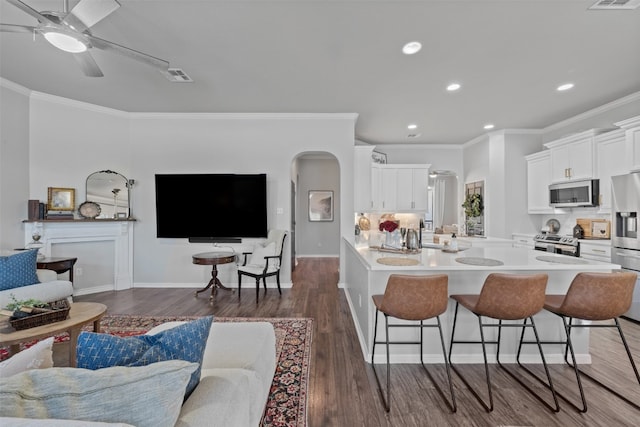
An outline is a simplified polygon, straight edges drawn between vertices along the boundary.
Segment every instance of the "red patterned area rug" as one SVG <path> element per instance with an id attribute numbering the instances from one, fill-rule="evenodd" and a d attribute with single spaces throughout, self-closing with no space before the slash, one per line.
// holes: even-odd
<path id="1" fill-rule="evenodd" d="M 307 427 L 307 395 L 313 324 L 312 318 L 244 318 L 214 317 L 214 322 L 251 322 L 262 321 L 272 323 L 276 334 L 277 363 L 276 370 L 261 425 L 267 427 Z M 102 332 L 120 336 L 130 336 L 143 334 L 155 326 L 170 321 L 187 321 L 197 318 L 189 316 L 146 316 L 124 315 L 105 315 L 101 322 Z M 0 347 L 0 361 L 8 356 L 6 349 Z M 63 342 L 69 339 L 65 334 L 56 337 L 56 342 Z"/>

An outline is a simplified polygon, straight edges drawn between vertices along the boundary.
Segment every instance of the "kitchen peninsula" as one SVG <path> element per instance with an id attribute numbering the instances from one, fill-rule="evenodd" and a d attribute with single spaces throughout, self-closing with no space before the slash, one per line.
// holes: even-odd
<path id="1" fill-rule="evenodd" d="M 364 247 L 356 248 L 352 242 L 345 238 L 346 268 L 345 293 L 350 305 L 364 357 L 370 362 L 375 312 L 370 296 L 376 294 L 383 294 L 390 274 L 447 274 L 449 278 L 449 294 L 479 293 L 486 277 L 493 272 L 517 274 L 547 273 L 549 277 L 546 293 L 564 294 L 573 278 L 580 271 L 609 272 L 620 269 L 618 265 L 521 248 L 504 246 L 474 247 L 455 253 L 448 253 L 438 249 L 423 249 L 416 254 L 398 254 L 382 252 Z M 542 341 L 556 340 L 564 336 L 561 320 L 555 315 L 543 311 L 534 317 Z M 479 340 L 479 330 L 477 318 L 465 310 L 459 310 L 457 336 L 460 331 L 460 340 Z M 521 328 L 504 328 L 502 332 L 501 361 L 514 362 Z M 436 331 L 425 331 L 424 363 L 442 363 L 442 353 Z M 572 338 L 579 363 L 590 363 L 588 328 L 574 330 Z M 418 346 L 391 346 L 391 363 L 419 363 Z M 453 359 L 454 363 L 482 363 L 481 345 L 460 345 L 465 351 L 458 350 Z M 563 347 L 559 345 L 544 345 L 546 360 L 551 363 L 563 363 Z M 448 309 L 441 317 L 445 339 L 449 342 L 455 304 L 451 300 Z M 413 328 L 404 328 L 393 333 L 395 340 L 419 340 L 418 331 Z M 525 346 L 521 358 L 523 362 L 539 363 L 536 346 Z M 485 335 L 488 340 L 497 338 L 497 328 L 485 328 Z M 384 336 L 384 321 L 381 317 L 378 327 L 378 336 Z M 488 354 L 495 362 L 495 346 L 488 346 Z M 384 355 L 377 355 L 375 363 L 384 363 Z M 403 323 L 394 318 L 390 323 Z"/>

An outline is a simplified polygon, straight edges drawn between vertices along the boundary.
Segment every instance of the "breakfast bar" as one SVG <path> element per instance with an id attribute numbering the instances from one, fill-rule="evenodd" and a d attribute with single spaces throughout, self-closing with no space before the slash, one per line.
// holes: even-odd
<path id="1" fill-rule="evenodd" d="M 618 265 L 528 249 L 507 246 L 473 247 L 457 252 L 446 252 L 437 248 L 425 248 L 413 254 L 399 254 L 383 252 L 365 247 L 356 247 L 349 239 L 344 239 L 346 258 L 345 290 L 365 359 L 370 361 L 375 315 L 375 309 L 371 300 L 372 295 L 384 293 L 388 278 L 392 274 L 410 274 L 414 275 L 447 274 L 449 278 L 449 294 L 479 294 L 486 277 L 491 273 L 527 274 L 544 273 L 548 274 L 547 294 L 565 294 L 574 276 L 580 271 L 599 272 L 609 272 L 621 269 Z M 534 317 L 542 341 L 556 340 L 565 337 L 561 320 L 555 315 L 542 311 Z M 464 310 L 459 311 L 456 338 L 472 340 L 480 339 L 477 317 Z M 501 360 L 514 363 L 521 328 L 505 328 L 502 333 Z M 590 363 L 588 328 L 580 328 L 571 333 L 578 363 Z M 436 331 L 425 331 L 424 363 L 442 363 L 442 353 Z M 481 345 L 460 345 L 452 360 L 459 363 L 483 363 Z M 419 363 L 418 346 L 391 346 L 391 363 Z M 563 363 L 563 345 L 544 345 L 545 357 L 549 363 Z M 450 300 L 448 309 L 441 317 L 445 339 L 450 339 L 455 303 Z M 524 363 L 535 363 L 541 361 L 534 346 L 524 346 L 521 358 Z M 411 328 L 402 328 L 403 335 L 398 339 L 413 340 L 419 339 L 418 332 Z M 497 337 L 497 328 L 492 328 L 484 333 L 489 340 Z M 384 336 L 384 322 L 379 322 L 378 336 Z M 495 347 L 489 346 L 488 351 L 495 362 Z M 376 363 L 384 363 L 384 355 L 376 355 Z M 389 322 L 403 323 L 395 319 Z"/>

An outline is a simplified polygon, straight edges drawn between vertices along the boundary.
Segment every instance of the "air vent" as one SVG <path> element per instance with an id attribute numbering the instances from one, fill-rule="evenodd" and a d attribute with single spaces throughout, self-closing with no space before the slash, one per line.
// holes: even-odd
<path id="1" fill-rule="evenodd" d="M 416 138 L 421 136 L 421 133 L 411 133 L 413 134 L 408 134 L 407 137 L 410 138 Z"/>
<path id="2" fill-rule="evenodd" d="M 172 82 L 183 83 L 190 83 L 194 81 L 181 69 L 177 68 L 168 68 L 168 70 L 162 73 Z"/>
<path id="3" fill-rule="evenodd" d="M 640 7 L 640 0 L 598 0 L 595 4 L 588 8 L 592 10 L 631 10 Z"/>

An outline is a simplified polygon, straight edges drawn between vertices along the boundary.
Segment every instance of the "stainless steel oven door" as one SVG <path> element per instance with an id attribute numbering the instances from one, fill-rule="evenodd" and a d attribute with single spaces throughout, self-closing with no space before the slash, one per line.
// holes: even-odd
<path id="1" fill-rule="evenodd" d="M 534 244 L 534 250 L 549 252 L 555 253 L 555 244 L 553 243 L 540 242 L 536 241 Z"/>
<path id="2" fill-rule="evenodd" d="M 557 244 L 556 247 L 556 253 L 572 256 L 577 256 L 579 255 L 578 248 L 577 246 L 565 245 Z"/>

